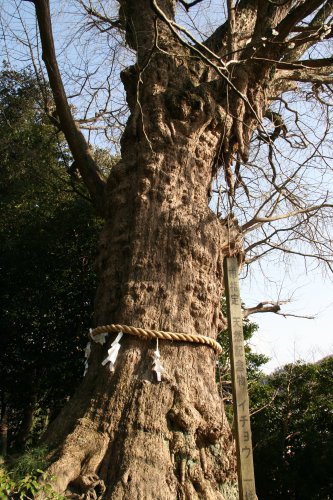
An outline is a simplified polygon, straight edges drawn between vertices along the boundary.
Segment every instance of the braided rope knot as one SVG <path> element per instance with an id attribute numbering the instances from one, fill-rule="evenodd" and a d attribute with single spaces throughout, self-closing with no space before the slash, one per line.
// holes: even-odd
<path id="1" fill-rule="evenodd" d="M 215 340 L 209 337 L 203 335 L 161 331 L 148 329 L 116 324 L 111 324 L 109 325 L 99 326 L 92 330 L 90 334 L 93 339 L 96 334 L 96 336 L 103 333 L 113 333 L 121 332 L 135 336 L 144 339 L 160 339 L 165 340 L 198 343 L 212 347 L 217 354 L 222 354 L 222 349 L 219 343 Z"/>

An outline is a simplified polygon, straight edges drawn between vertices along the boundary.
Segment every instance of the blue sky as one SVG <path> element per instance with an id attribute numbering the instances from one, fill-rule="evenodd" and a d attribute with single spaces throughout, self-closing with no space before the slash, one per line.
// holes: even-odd
<path id="1" fill-rule="evenodd" d="M 247 307 L 256 305 L 263 300 L 273 300 L 291 298 L 291 303 L 283 306 L 281 311 L 303 316 L 315 315 L 315 319 L 306 319 L 290 317 L 285 318 L 272 313 L 257 314 L 250 316 L 251 320 L 259 325 L 259 329 L 252 339 L 252 346 L 255 351 L 265 354 L 272 359 L 264 367 L 264 371 L 269 373 L 279 366 L 301 360 L 308 362 L 314 362 L 329 354 L 333 353 L 332 319 L 333 315 L 333 284 L 331 280 L 324 278 L 320 272 L 311 271 L 307 276 L 296 259 L 293 268 L 288 270 L 289 275 L 281 279 L 281 271 L 275 269 L 271 276 L 275 279 L 274 283 L 262 279 L 262 275 L 256 280 L 254 276 L 241 281 L 241 287 L 242 299 Z M 280 293 L 280 287 L 282 280 L 282 290 Z"/>

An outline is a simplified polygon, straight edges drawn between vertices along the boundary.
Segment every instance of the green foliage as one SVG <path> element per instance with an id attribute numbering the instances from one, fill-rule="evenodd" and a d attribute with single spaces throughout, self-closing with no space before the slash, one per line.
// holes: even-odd
<path id="1" fill-rule="evenodd" d="M 247 371 L 249 380 L 257 378 L 261 373 L 260 367 L 270 360 L 267 356 L 253 352 L 251 345 L 251 340 L 254 334 L 258 329 L 258 325 L 246 319 L 243 322 L 243 330 L 245 345 L 245 354 L 247 365 Z M 218 340 L 223 349 L 223 351 L 219 360 L 220 368 L 223 370 L 228 370 L 230 373 L 229 341 L 228 330 L 224 330 L 219 333 Z"/>
<path id="2" fill-rule="evenodd" d="M 47 453 L 47 447 L 30 448 L 16 459 L 11 459 L 10 465 L 5 468 L 0 468 L 0 499 L 5 498 L 12 498 L 25 499 L 34 498 L 37 492 L 47 493 L 47 498 L 51 498 L 58 499 L 62 498 L 53 492 L 50 483 L 53 478 L 49 477 L 48 473 L 42 471 L 48 466 Z"/>
<path id="3" fill-rule="evenodd" d="M 25 71 L 19 72 L 4 69 L 1 73 L 0 84 L 0 129 L 1 167 L 0 190 L 3 202 L 9 202 L 13 190 L 22 195 L 26 190 L 27 181 L 30 186 L 39 184 L 41 180 L 45 182 L 46 178 L 51 182 L 52 177 L 49 172 L 55 167 L 60 156 L 60 143 L 55 130 L 51 123 L 45 119 L 45 114 L 42 108 L 42 99 L 49 99 L 48 94 L 42 96 L 37 82 L 30 73 Z M 31 200 L 31 192 L 27 197 Z"/>
<path id="4" fill-rule="evenodd" d="M 1 327 L 0 348 L 2 355 L 0 371 L 0 417 L 7 419 L 9 426 L 9 443 L 17 448 L 34 443 L 45 427 L 72 393 L 83 374 L 83 348 L 87 340 L 86 334 L 91 322 L 95 284 L 93 266 L 97 237 L 102 222 L 95 217 L 90 203 L 73 192 L 67 171 L 70 158 L 62 139 L 52 125 L 46 121 L 40 105 L 41 95 L 36 81 L 29 73 L 4 70 L 0 75 L 0 155 L 1 159 L 0 192 L 0 205 L 2 216 L 0 223 L 0 270 L 1 276 L 0 295 L 2 323 Z M 106 163 L 105 152 L 102 161 Z"/>
<path id="5" fill-rule="evenodd" d="M 56 500 L 64 500 L 65 497 L 55 492 L 52 487 L 52 482 L 56 478 L 48 476 L 48 473 L 38 469 L 34 473 L 30 473 L 19 479 L 14 479 L 12 473 L 0 467 L 0 500 L 12 499 L 15 500 L 29 500 L 35 498 L 37 494 L 42 493 L 44 498 Z"/>
<path id="6" fill-rule="evenodd" d="M 244 319 L 243 322 L 243 332 L 245 344 L 245 354 L 247 366 L 247 372 L 249 381 L 257 378 L 262 373 L 260 368 L 269 361 L 268 357 L 262 354 L 254 353 L 251 347 L 251 340 L 255 332 L 258 330 L 259 326 L 248 319 Z M 220 332 L 217 339 L 222 347 L 223 351 L 219 359 L 219 366 L 221 370 L 230 373 L 230 361 L 229 352 L 230 348 L 228 331 L 227 329 Z M 222 300 L 222 311 L 225 317 L 226 315 L 226 301 L 224 297 Z"/>
<path id="7" fill-rule="evenodd" d="M 46 469 L 49 464 L 47 457 L 48 450 L 46 446 L 41 446 L 33 448 L 28 448 L 24 453 L 20 455 L 12 461 L 10 469 L 11 473 L 16 480 L 19 480 L 23 478 L 28 475 L 34 474 L 36 470 Z"/>
<path id="8" fill-rule="evenodd" d="M 256 389 L 252 394 L 252 411 L 259 410 L 251 419 L 254 449 L 254 456 L 258 498 L 278 499 L 327 500 L 333 498 L 333 402 L 332 398 L 333 380 L 333 356 L 314 364 L 305 364 L 300 362 L 288 365 L 265 377 L 256 385 Z"/>

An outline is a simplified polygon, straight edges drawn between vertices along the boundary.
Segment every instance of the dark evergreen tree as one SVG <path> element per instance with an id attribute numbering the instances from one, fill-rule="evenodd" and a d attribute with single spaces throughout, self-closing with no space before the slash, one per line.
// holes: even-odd
<path id="1" fill-rule="evenodd" d="M 46 119 L 41 104 L 42 96 L 36 80 L 28 71 L 17 72 L 4 69 L 0 75 L 0 152 L 1 162 L 0 185 L 1 198 L 0 205 L 2 217 L 0 222 L 1 322 L 0 350 L 1 354 L 0 381 L 0 402 L 1 422 L 9 426 L 9 446 L 19 448 L 34 441 L 70 395 L 83 375 L 83 347 L 87 340 L 86 333 L 91 323 L 95 278 L 93 270 L 94 250 L 100 225 L 89 202 L 73 193 L 67 171 L 71 158 L 54 126 Z"/>
<path id="2" fill-rule="evenodd" d="M 283 499 L 300 500 L 330 500 L 333 496 L 333 402 L 332 398 L 333 382 L 333 357 L 330 356 L 316 363 L 300 363 L 290 364 L 261 379 L 252 393 L 252 428 L 257 491 L 259 498 L 277 500 Z"/>

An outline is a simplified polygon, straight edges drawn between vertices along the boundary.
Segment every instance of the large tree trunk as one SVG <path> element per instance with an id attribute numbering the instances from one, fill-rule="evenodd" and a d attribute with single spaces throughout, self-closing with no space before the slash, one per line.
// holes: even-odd
<path id="1" fill-rule="evenodd" d="M 223 291 L 223 258 L 235 245 L 235 235 L 209 208 L 211 185 L 219 155 L 223 149 L 226 163 L 247 118 L 246 132 L 242 136 L 242 150 L 246 149 L 254 119 L 250 113 L 246 119 L 244 105 L 238 100 L 232 112 L 242 114 L 241 123 L 233 124 L 225 108 L 230 95 L 212 79 L 212 71 L 174 40 L 170 42 L 170 29 L 162 23 L 155 24 L 148 0 L 121 3 L 123 19 L 131 19 L 127 33 L 127 42 L 137 49 L 138 63 L 122 73 L 131 114 L 122 141 L 122 159 L 113 169 L 107 185 L 107 221 L 101 239 L 97 266 L 100 280 L 96 299 L 95 316 L 96 325 L 115 323 L 147 328 L 194 333 L 215 337 L 222 324 L 220 302 Z M 161 360 L 165 370 L 160 384 L 151 369 L 155 341 L 143 341 L 127 336 L 123 339 L 114 375 L 101 364 L 114 337 L 110 335 L 107 346 L 94 345 L 87 374 L 78 391 L 49 430 L 48 441 L 55 450 L 51 472 L 57 477 L 56 486 L 59 491 L 86 492 L 84 498 L 134 499 L 223 499 L 222 486 L 235 480 L 234 445 L 215 379 L 216 355 L 210 347 L 184 342 L 160 341 Z M 174 3 L 165 1 L 166 14 L 173 16 Z M 238 80 L 243 92 L 249 80 L 243 81 L 241 76 Z M 158 50 L 153 50 L 158 33 Z"/>
<path id="2" fill-rule="evenodd" d="M 151 58 L 149 71 L 141 73 L 140 80 L 137 67 L 131 67 L 122 75 L 132 113 L 122 140 L 122 159 L 113 170 L 108 186 L 109 218 L 102 235 L 98 265 L 100 280 L 96 301 L 96 324 L 117 323 L 141 327 L 216 336 L 221 323 L 220 303 L 223 279 L 222 262 L 228 243 L 228 235 L 225 227 L 208 206 L 213 164 L 220 132 L 219 124 L 211 110 L 210 95 L 200 88 L 201 64 L 160 54 Z M 57 488 L 63 492 L 68 485 L 82 491 L 94 482 L 96 491 L 104 489 L 98 481 L 103 481 L 106 489 L 102 498 L 129 499 L 224 498 L 218 491 L 224 483 L 235 480 L 235 463 L 233 442 L 215 379 L 216 354 L 210 347 L 181 342 L 160 341 L 161 358 L 165 371 L 162 382 L 158 384 L 151 369 L 155 341 L 143 341 L 127 336 L 121 342 L 121 349 L 114 374 L 100 364 L 106 356 L 106 347 L 94 346 L 87 375 L 78 391 L 49 432 L 48 442 L 57 447 L 57 460 L 50 470 L 57 476 Z"/>
<path id="3" fill-rule="evenodd" d="M 124 135 L 122 160 L 114 169 L 109 185 L 110 217 L 102 234 L 99 261 L 100 283 L 96 300 L 96 324 L 117 323 L 149 328 L 216 336 L 221 323 L 220 302 L 222 291 L 222 271 L 223 251 L 228 245 L 228 236 L 225 228 L 208 207 L 212 163 L 218 137 L 210 118 L 206 116 L 204 99 L 196 96 L 186 98 L 176 111 L 187 115 L 183 119 L 171 119 L 170 114 L 176 110 L 165 107 L 164 86 L 168 81 L 172 63 L 173 77 L 184 81 L 182 64 L 160 55 L 156 60 L 155 71 L 150 71 L 140 91 L 142 114 L 135 108 Z M 220 498 L 219 487 L 228 480 L 234 481 L 235 469 L 232 438 L 215 381 L 216 355 L 210 347 L 186 343 L 160 341 L 160 350 L 165 371 L 161 384 L 157 383 L 151 368 L 155 341 L 148 342 L 125 337 L 121 342 L 121 349 L 114 374 L 100 364 L 106 356 L 106 347 L 94 346 L 87 375 L 80 389 L 49 433 L 49 442 L 62 444 L 59 458 L 52 468 L 61 491 L 81 475 L 96 473 L 107 487 L 103 498 L 130 499 Z M 128 80 L 138 79 L 133 67 Z"/>

